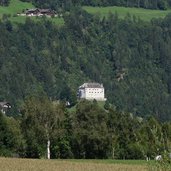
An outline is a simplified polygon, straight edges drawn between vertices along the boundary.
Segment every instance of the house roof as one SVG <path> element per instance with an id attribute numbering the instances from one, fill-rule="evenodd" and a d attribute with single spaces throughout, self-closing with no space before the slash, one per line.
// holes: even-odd
<path id="1" fill-rule="evenodd" d="M 26 13 L 29 12 L 29 13 L 37 11 L 39 11 L 39 9 L 37 8 L 33 9 L 26 9 Z"/>
<path id="2" fill-rule="evenodd" d="M 25 11 L 26 14 L 31 13 L 37 13 L 35 12 L 39 13 L 37 12 L 42 13 L 55 13 L 53 10 L 49 9 L 44 9 L 36 8 L 34 9 L 26 9 L 26 13 Z"/>
<path id="3" fill-rule="evenodd" d="M 103 85 L 104 84 L 94 83 L 85 83 L 78 88 L 104 88 Z"/>
<path id="4" fill-rule="evenodd" d="M 39 9 L 41 13 L 42 12 L 52 12 L 52 10 L 50 9 Z"/>

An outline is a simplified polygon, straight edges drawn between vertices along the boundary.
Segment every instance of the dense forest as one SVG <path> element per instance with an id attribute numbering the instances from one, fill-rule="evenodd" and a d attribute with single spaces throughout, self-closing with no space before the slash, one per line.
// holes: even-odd
<path id="1" fill-rule="evenodd" d="M 103 83 L 105 88 L 107 98 L 115 107 L 118 110 L 132 113 L 139 116 L 145 116 L 152 115 L 163 121 L 171 119 L 171 48 L 170 50 L 171 42 L 171 14 L 164 19 L 152 20 L 151 23 L 147 23 L 128 15 L 124 20 L 118 19 L 117 14 L 111 14 L 106 18 L 101 19 L 98 15 L 93 16 L 80 9 L 76 9 L 68 15 L 64 15 L 65 25 L 59 26 L 53 24 L 44 18 L 39 22 L 34 22 L 28 17 L 25 24 L 13 25 L 9 20 L 0 21 L 0 100 L 10 102 L 13 107 L 13 113 L 17 114 L 23 102 L 24 98 L 31 94 L 39 94 L 46 92 L 48 96 L 52 101 L 59 100 L 68 100 L 73 106 L 76 102 L 76 96 L 78 87 L 83 83 L 90 81 Z"/>
<path id="2" fill-rule="evenodd" d="M 48 7 L 58 10 L 56 9 L 63 8 L 68 10 L 73 6 L 79 5 L 98 6 L 116 6 L 135 7 L 142 8 L 155 9 L 159 9 L 164 10 L 170 7 L 171 5 L 171 0 L 42 0 L 22 0 L 24 1 L 31 2 L 38 7 L 46 8 Z"/>
<path id="3" fill-rule="evenodd" d="M 96 101 L 91 102 L 83 100 L 78 103 L 74 112 L 69 113 L 64 104 L 59 102 L 53 103 L 44 95 L 37 96 L 31 96 L 26 98 L 23 105 L 21 115 L 18 119 L 15 119 L 2 114 L 0 114 L 0 156 L 6 156 L 36 158 L 46 158 L 48 153 L 49 158 L 67 158 L 90 159 L 150 159 L 154 159 L 155 156 L 159 154 L 164 154 L 168 155 L 170 149 L 171 139 L 171 125 L 169 122 L 161 123 L 152 117 L 144 119 L 135 116 L 129 113 L 118 112 L 111 106 L 105 107 L 105 111 L 102 107 L 99 107 Z"/>

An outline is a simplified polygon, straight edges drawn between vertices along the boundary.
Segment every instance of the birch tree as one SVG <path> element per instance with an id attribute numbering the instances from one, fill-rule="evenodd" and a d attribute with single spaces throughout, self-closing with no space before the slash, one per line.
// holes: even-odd
<path id="1" fill-rule="evenodd" d="M 38 141 L 36 142 L 42 143 L 46 143 L 46 155 L 47 159 L 50 159 L 51 157 L 51 153 L 50 149 L 51 145 L 51 139 L 53 135 L 60 127 L 60 119 L 61 119 L 63 115 L 63 111 L 61 106 L 59 104 L 55 105 L 49 100 L 48 99 L 48 98 L 44 96 L 42 97 L 32 97 L 28 98 L 25 102 L 24 109 L 24 118 L 23 118 L 25 121 L 25 130 L 27 133 L 27 129 L 31 128 L 33 133 L 38 137 L 34 137 L 38 139 Z M 43 142 L 40 141 L 42 140 Z"/>

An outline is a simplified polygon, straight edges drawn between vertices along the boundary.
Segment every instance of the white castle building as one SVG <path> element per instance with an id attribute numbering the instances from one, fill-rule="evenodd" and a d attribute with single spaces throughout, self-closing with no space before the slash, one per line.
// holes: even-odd
<path id="1" fill-rule="evenodd" d="M 96 99 L 98 101 L 106 101 L 104 89 L 103 84 L 95 83 L 85 83 L 79 87 L 78 94 L 79 99 L 83 99 L 92 100 Z"/>

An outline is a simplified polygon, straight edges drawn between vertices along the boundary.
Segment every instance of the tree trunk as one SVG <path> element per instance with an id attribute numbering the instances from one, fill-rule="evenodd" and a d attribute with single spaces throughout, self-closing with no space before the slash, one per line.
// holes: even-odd
<path id="1" fill-rule="evenodd" d="M 47 145 L 47 159 L 50 159 L 50 140 L 48 138 Z"/>
<path id="2" fill-rule="evenodd" d="M 138 0 L 137 3 L 137 7 L 140 8 L 140 0 Z"/>
<path id="3" fill-rule="evenodd" d="M 113 146 L 112 151 L 112 159 L 116 158 L 115 157 L 115 148 Z"/>

